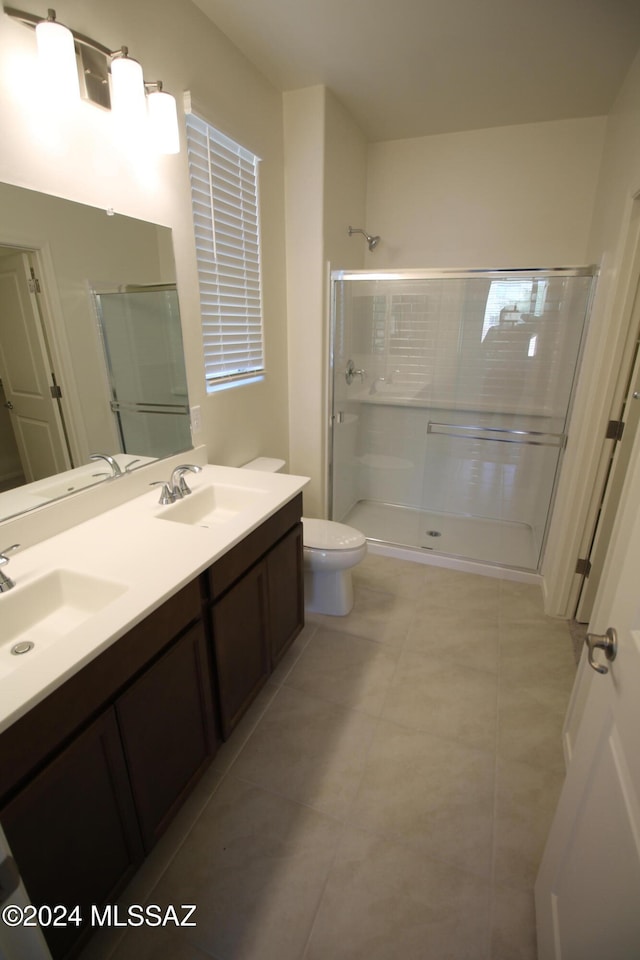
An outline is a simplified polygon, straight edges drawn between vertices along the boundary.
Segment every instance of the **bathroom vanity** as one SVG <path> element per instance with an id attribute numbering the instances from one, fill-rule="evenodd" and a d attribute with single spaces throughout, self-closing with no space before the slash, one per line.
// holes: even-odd
<path id="1" fill-rule="evenodd" d="M 53 958 L 72 956 L 91 932 L 86 923 L 93 904 L 111 904 L 157 840 L 198 779 L 303 626 L 302 494 L 305 478 L 258 475 L 228 468 L 206 467 L 193 482 L 193 497 L 159 508 L 155 490 L 11 558 L 16 587 L 0 598 L 0 603 L 26 595 L 52 557 L 76 560 L 97 579 L 107 575 L 127 588 L 93 615 L 39 651 L 38 644 L 13 667 L 2 642 L 0 694 L 13 692 L 13 713 L 6 713 L 9 697 L 1 696 L 5 714 L 0 719 L 0 820 L 33 904 L 78 906 L 83 923 L 43 929 Z M 113 551 L 121 553 L 118 565 L 113 567 Z M 124 544 L 114 533 L 128 531 Z M 43 624 L 38 621 L 31 634 L 36 637 Z"/>

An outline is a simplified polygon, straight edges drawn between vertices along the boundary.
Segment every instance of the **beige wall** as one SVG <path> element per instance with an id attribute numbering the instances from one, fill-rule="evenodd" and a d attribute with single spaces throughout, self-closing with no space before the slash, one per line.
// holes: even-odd
<path id="1" fill-rule="evenodd" d="M 505 127 L 373 144 L 369 148 L 367 195 L 367 230 L 383 238 L 374 255 L 376 267 L 501 267 L 552 266 L 585 263 L 606 119 L 597 118 Z"/>
<path id="2" fill-rule="evenodd" d="M 639 51 L 607 121 L 602 167 L 594 207 L 593 224 L 587 248 L 589 258 L 601 266 L 579 381 L 562 476 L 560 481 L 544 568 L 547 608 L 554 614 L 572 616 L 580 582 L 574 573 L 576 559 L 588 550 L 606 466 L 613 444 L 604 440 L 606 423 L 615 410 L 624 386 L 621 374 L 630 309 L 640 268 L 640 257 L 632 248 L 637 245 L 640 230 L 640 55 Z"/>
<path id="3" fill-rule="evenodd" d="M 120 136 L 112 114 L 82 102 L 74 113 L 59 117 L 45 107 L 34 81 L 36 66 L 34 32 L 0 14 L 0 128 L 4 131 L 0 163 L 0 180 L 170 226 L 173 236 L 191 403 L 202 405 L 202 431 L 193 438 L 206 446 L 211 461 L 235 465 L 263 453 L 287 457 L 288 451 L 282 109 L 282 97 L 189 0 L 109 0 L 61 0 L 56 4 L 57 18 L 114 50 L 127 43 L 131 54 L 142 62 L 146 78 L 163 80 L 166 89 L 181 99 L 182 92 L 189 89 L 212 123 L 262 157 L 260 180 L 262 211 L 265 333 L 268 370 L 265 382 L 206 397 L 204 385 L 196 268 L 184 134 L 182 154 L 171 158 L 149 155 Z"/>
<path id="4" fill-rule="evenodd" d="M 309 516 L 318 515 L 322 497 L 322 445 L 320 441 L 320 418 L 323 401 L 323 346 L 322 315 L 324 299 L 323 274 L 324 116 L 325 89 L 318 86 L 284 94 L 285 182 L 287 238 L 287 298 L 289 345 L 289 408 L 290 472 L 313 477 L 313 483 L 304 490 L 304 510 Z"/>
<path id="5" fill-rule="evenodd" d="M 287 278 L 289 325 L 290 471 L 312 477 L 305 491 L 305 512 L 311 516 L 325 516 L 327 470 L 329 321 L 328 290 L 329 267 L 355 268 L 363 266 L 361 238 L 348 238 L 348 225 L 361 222 L 364 214 L 366 147 L 362 134 L 336 97 L 324 87 L 317 86 L 285 94 L 286 207 L 287 211 Z"/>

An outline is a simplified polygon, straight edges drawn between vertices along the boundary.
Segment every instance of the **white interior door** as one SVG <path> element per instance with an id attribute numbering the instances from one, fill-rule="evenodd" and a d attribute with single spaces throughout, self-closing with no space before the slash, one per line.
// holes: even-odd
<path id="1" fill-rule="evenodd" d="M 51 394 L 51 381 L 46 349 L 35 294 L 29 289 L 30 271 L 27 253 L 15 253 L 0 259 L 0 371 L 18 449 L 27 481 L 34 481 L 68 469 L 71 465 L 56 404 Z"/>
<path id="2" fill-rule="evenodd" d="M 633 450 L 591 626 L 594 635 L 603 635 L 609 626 L 617 631 L 618 648 L 616 658 L 610 663 L 598 649 L 593 656 L 608 672 L 593 672 L 584 651 L 577 681 L 583 713 L 577 732 L 566 777 L 535 886 L 539 960 L 633 960 L 640 957 L 640 515 L 640 450 L 637 441 Z"/>

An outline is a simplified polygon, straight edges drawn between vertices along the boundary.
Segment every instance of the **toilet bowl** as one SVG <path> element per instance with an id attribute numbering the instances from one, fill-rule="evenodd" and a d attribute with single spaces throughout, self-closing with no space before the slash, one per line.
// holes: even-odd
<path id="1" fill-rule="evenodd" d="M 354 597 L 351 569 L 366 556 L 366 538 L 361 532 L 347 525 L 333 521 L 303 517 L 303 542 L 305 601 L 305 610 L 309 612 L 340 616 L 348 614 L 353 607 Z M 286 464 L 282 459 L 259 457 L 243 466 L 248 469 L 270 472 L 281 472 Z"/>

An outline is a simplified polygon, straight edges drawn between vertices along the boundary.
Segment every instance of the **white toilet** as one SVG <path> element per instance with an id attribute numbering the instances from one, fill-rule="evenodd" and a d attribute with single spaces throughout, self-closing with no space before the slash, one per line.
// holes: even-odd
<path id="1" fill-rule="evenodd" d="M 354 599 L 351 569 L 365 557 L 367 548 L 365 536 L 359 531 L 345 524 L 322 519 L 303 518 L 303 540 L 305 595 L 305 609 L 309 612 L 340 616 L 348 614 L 353 607 Z M 285 461 L 273 458 L 259 457 L 244 465 L 248 469 L 270 472 L 281 472 L 285 465 Z"/>

